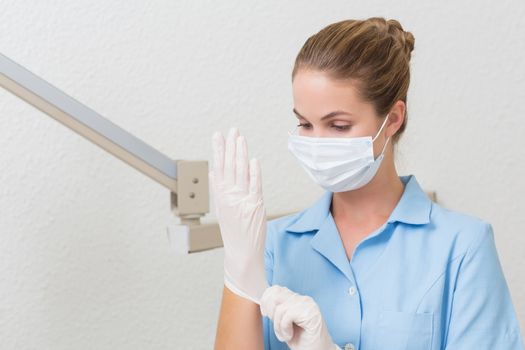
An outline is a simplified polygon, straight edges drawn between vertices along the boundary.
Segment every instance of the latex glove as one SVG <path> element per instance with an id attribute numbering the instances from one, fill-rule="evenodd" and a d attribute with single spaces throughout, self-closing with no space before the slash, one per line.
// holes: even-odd
<path id="1" fill-rule="evenodd" d="M 260 308 L 263 316 L 267 316 L 273 321 L 274 331 L 278 339 L 282 342 L 286 342 L 290 349 L 295 350 L 341 350 L 340 347 L 333 343 L 319 308 L 317 304 L 312 297 L 298 294 L 285 287 L 277 285 L 274 285 L 266 289 L 261 299 Z"/>
<path id="2" fill-rule="evenodd" d="M 213 136 L 214 161 L 213 170 L 209 172 L 209 180 L 216 212 L 224 247 L 224 278 L 225 286 L 233 292 L 258 304 L 264 291 L 268 287 L 264 265 L 264 249 L 266 234 L 266 213 L 263 205 L 261 172 L 259 162 L 254 157 L 248 162 L 246 139 L 239 134 L 238 128 L 231 128 L 226 141 L 221 133 L 215 132 Z"/>

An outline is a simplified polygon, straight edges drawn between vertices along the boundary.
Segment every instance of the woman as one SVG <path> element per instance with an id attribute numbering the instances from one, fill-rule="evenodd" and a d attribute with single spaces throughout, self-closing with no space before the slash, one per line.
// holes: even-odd
<path id="1" fill-rule="evenodd" d="M 364 20 L 346 20 L 331 24 L 307 40 L 297 56 L 292 74 L 294 112 L 299 121 L 298 128 L 289 134 L 289 149 L 312 179 L 325 190 L 324 196 L 307 209 L 266 223 L 261 188 L 261 173 L 257 159 L 247 160 L 246 139 L 232 128 L 226 140 L 217 132 L 214 136 L 214 166 L 210 178 L 225 251 L 225 285 L 215 344 L 215 349 L 378 349 L 499 349 L 514 350 L 523 349 L 518 323 L 497 253 L 491 224 L 476 217 L 444 208 L 427 197 L 414 175 L 398 176 L 394 162 L 394 147 L 407 125 L 406 103 L 410 77 L 409 64 L 415 37 L 403 29 L 398 21 L 375 17 Z"/>

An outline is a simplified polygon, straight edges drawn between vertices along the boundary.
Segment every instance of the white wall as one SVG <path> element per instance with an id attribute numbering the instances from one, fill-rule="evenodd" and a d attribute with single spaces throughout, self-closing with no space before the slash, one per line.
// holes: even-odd
<path id="1" fill-rule="evenodd" d="M 397 155 L 400 174 L 415 174 L 425 189 L 436 190 L 442 205 L 482 217 L 493 224 L 500 257 L 523 331 L 525 327 L 524 225 L 525 133 L 525 4 L 521 1 L 391 1 L 166 1 L 44 1 L 2 0 L 0 7 L 0 51 L 174 159 L 211 159 L 211 134 L 237 125 L 247 137 L 250 155 L 262 160 L 265 203 L 270 213 L 302 208 L 312 203 L 321 193 L 286 150 L 286 130 L 294 124 L 290 76 L 293 60 L 306 38 L 326 25 L 342 19 L 381 16 L 398 19 L 417 39 L 412 61 L 412 82 L 409 92 L 409 122 Z M 0 89 L 0 349 L 212 349 L 222 289 L 222 249 L 180 257 L 169 250 L 165 229 L 170 213 L 168 191 L 6 91 Z"/>

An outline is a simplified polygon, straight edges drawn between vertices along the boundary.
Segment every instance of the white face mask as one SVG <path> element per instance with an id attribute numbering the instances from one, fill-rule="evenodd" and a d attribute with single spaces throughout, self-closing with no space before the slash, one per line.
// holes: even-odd
<path id="1" fill-rule="evenodd" d="M 380 155 L 374 160 L 373 143 L 382 130 L 389 116 L 388 114 L 375 137 L 368 136 L 362 137 L 312 137 L 302 136 L 289 132 L 288 148 L 313 180 L 327 191 L 336 192 L 342 192 L 357 189 L 367 184 L 375 175 L 384 157 L 384 152 L 390 137 L 386 141 Z"/>

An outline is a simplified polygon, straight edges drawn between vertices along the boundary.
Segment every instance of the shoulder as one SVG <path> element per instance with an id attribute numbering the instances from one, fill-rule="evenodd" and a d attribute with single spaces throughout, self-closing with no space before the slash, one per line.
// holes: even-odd
<path id="1" fill-rule="evenodd" d="M 487 221 L 477 216 L 456 210 L 449 209 L 435 202 L 432 202 L 432 208 L 430 217 L 429 230 L 433 231 L 436 240 L 445 242 L 454 248 L 456 256 L 463 255 L 469 251 L 474 250 L 487 238 L 493 236 L 493 229 L 491 224 Z"/>

